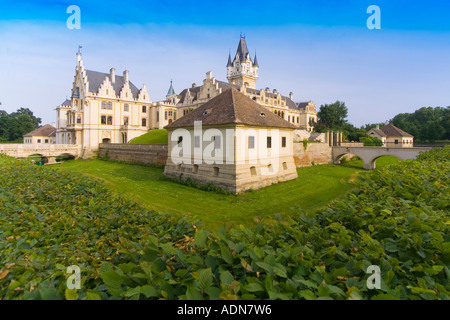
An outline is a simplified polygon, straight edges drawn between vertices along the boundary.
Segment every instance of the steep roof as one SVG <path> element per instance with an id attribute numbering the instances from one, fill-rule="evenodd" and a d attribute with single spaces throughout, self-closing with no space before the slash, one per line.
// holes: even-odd
<path id="1" fill-rule="evenodd" d="M 67 99 L 60 105 L 62 106 L 71 107 L 71 100 Z"/>
<path id="2" fill-rule="evenodd" d="M 172 81 L 170 83 L 170 87 L 166 96 L 170 96 L 175 94 L 175 92 L 173 88 Z"/>
<path id="3" fill-rule="evenodd" d="M 190 127 L 194 126 L 194 121 L 202 121 L 202 126 L 214 125 L 237 124 L 242 124 L 266 127 L 272 127 L 296 129 L 296 126 L 286 121 L 268 110 L 234 88 L 231 88 L 210 100 L 202 106 L 196 109 L 165 127 L 166 129 L 184 127 Z"/>
<path id="4" fill-rule="evenodd" d="M 249 52 L 246 43 L 245 38 L 241 37 L 239 43 L 235 58 L 234 60 L 236 60 L 237 55 L 239 52 L 240 61 L 243 62 L 244 62 L 249 54 Z"/>
<path id="5" fill-rule="evenodd" d="M 86 70 L 86 74 L 89 82 L 89 92 L 97 93 L 100 86 L 105 79 L 108 78 L 116 94 L 119 95 L 121 89 L 124 85 L 124 80 L 123 76 L 115 75 L 115 83 L 111 83 L 110 73 L 104 73 L 90 70 Z M 135 99 L 138 97 L 139 89 L 129 80 L 129 86 L 133 96 Z"/>
<path id="6" fill-rule="evenodd" d="M 380 130 L 388 137 L 413 137 L 412 135 L 406 132 L 391 124 L 388 124 L 383 127 L 378 130 Z"/>
<path id="7" fill-rule="evenodd" d="M 24 137 L 41 136 L 46 136 L 51 137 L 56 136 L 56 128 L 49 124 L 48 124 L 44 126 L 43 126 L 28 133 L 24 135 Z"/>

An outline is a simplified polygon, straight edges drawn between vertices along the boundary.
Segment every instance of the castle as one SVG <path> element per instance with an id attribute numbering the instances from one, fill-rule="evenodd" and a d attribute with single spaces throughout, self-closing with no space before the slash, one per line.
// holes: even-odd
<path id="1" fill-rule="evenodd" d="M 254 101 L 301 130 L 312 131 L 311 123 L 317 120 L 317 114 L 316 107 L 312 101 L 295 103 L 291 92 L 288 96 L 284 96 L 275 89 L 255 89 L 258 78 L 259 66 L 256 55 L 251 60 L 245 37 L 240 37 L 239 44 L 233 60 L 229 54 L 227 66 L 227 82 L 219 81 L 212 76 L 212 72 L 207 72 L 201 87 L 194 84 L 177 94 L 171 82 L 165 101 L 152 102 L 145 84 L 140 89 L 131 82 L 129 76 L 129 71 L 125 70 L 122 76 L 116 75 L 115 69 L 111 68 L 109 74 L 85 69 L 81 53 L 77 52 L 77 63 L 71 97 L 56 108 L 57 118 L 56 143 L 63 144 L 80 144 L 86 152 L 97 151 L 100 143 L 124 143 L 153 129 L 161 129 L 196 109 L 227 90 L 233 88 L 239 91 Z"/>

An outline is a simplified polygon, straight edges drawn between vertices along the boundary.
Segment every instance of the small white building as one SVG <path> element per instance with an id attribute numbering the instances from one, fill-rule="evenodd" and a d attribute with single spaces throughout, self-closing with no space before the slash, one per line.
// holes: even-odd
<path id="1" fill-rule="evenodd" d="M 380 128 L 378 124 L 376 128 L 370 129 L 367 133 L 369 136 L 379 138 L 383 143 L 383 147 L 413 147 L 413 143 L 414 137 L 410 134 L 406 132 L 391 124 L 387 123 L 386 125 Z"/>
<path id="2" fill-rule="evenodd" d="M 24 144 L 55 144 L 56 142 L 56 128 L 53 126 L 49 124 L 46 125 L 41 127 L 28 133 L 23 136 L 24 140 Z"/>
<path id="3" fill-rule="evenodd" d="M 249 189 L 256 189 L 282 181 L 298 178 L 293 156 L 293 132 L 297 127 L 281 118 L 234 88 L 230 88 L 203 105 L 165 127 L 169 135 L 168 148 L 169 152 L 164 174 L 169 177 L 188 179 L 204 184 L 211 183 L 234 193 L 240 193 Z"/>

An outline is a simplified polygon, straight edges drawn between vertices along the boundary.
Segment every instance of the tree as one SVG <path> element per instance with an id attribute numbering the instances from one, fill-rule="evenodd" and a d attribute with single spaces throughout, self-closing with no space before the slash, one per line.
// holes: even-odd
<path id="1" fill-rule="evenodd" d="M 391 121 L 392 124 L 413 135 L 416 141 L 427 142 L 433 142 L 437 140 L 444 140 L 450 138 L 450 107 L 443 108 L 439 107 L 434 108 L 430 107 L 424 107 L 417 110 L 413 113 L 402 113 L 395 116 Z"/>
<path id="2" fill-rule="evenodd" d="M 40 118 L 34 116 L 33 112 L 27 108 L 21 108 L 14 112 L 9 115 L 6 111 L 0 110 L 0 141 L 6 142 L 7 141 L 15 141 L 20 140 L 23 136 L 25 134 L 36 129 L 40 126 L 41 120 Z"/>
<path id="3" fill-rule="evenodd" d="M 344 102 L 336 101 L 335 103 L 329 104 L 321 105 L 318 114 L 318 122 L 316 127 L 317 131 L 322 131 L 327 129 L 330 130 L 341 130 L 343 126 L 347 123 L 348 110 Z"/>

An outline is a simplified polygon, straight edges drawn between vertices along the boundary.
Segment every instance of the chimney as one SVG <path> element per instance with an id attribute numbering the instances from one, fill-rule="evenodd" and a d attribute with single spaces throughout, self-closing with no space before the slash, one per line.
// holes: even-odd
<path id="1" fill-rule="evenodd" d="M 110 74 L 111 82 L 113 85 L 115 82 L 115 68 L 111 68 L 110 70 Z"/>
<path id="2" fill-rule="evenodd" d="M 206 77 L 207 79 L 211 79 L 212 77 L 212 71 L 210 71 L 206 73 Z"/>
<path id="3" fill-rule="evenodd" d="M 123 76 L 124 84 L 129 82 L 129 72 L 130 71 L 126 70 L 123 72 Z"/>
<path id="4" fill-rule="evenodd" d="M 293 99 L 293 94 L 291 91 L 289 94 L 289 97 L 292 101 Z"/>
<path id="5" fill-rule="evenodd" d="M 197 87 L 196 83 L 193 83 L 192 86 L 192 88 L 196 88 Z"/>
<path id="6" fill-rule="evenodd" d="M 379 124 L 377 124 L 376 127 L 376 129 L 380 129 Z"/>

